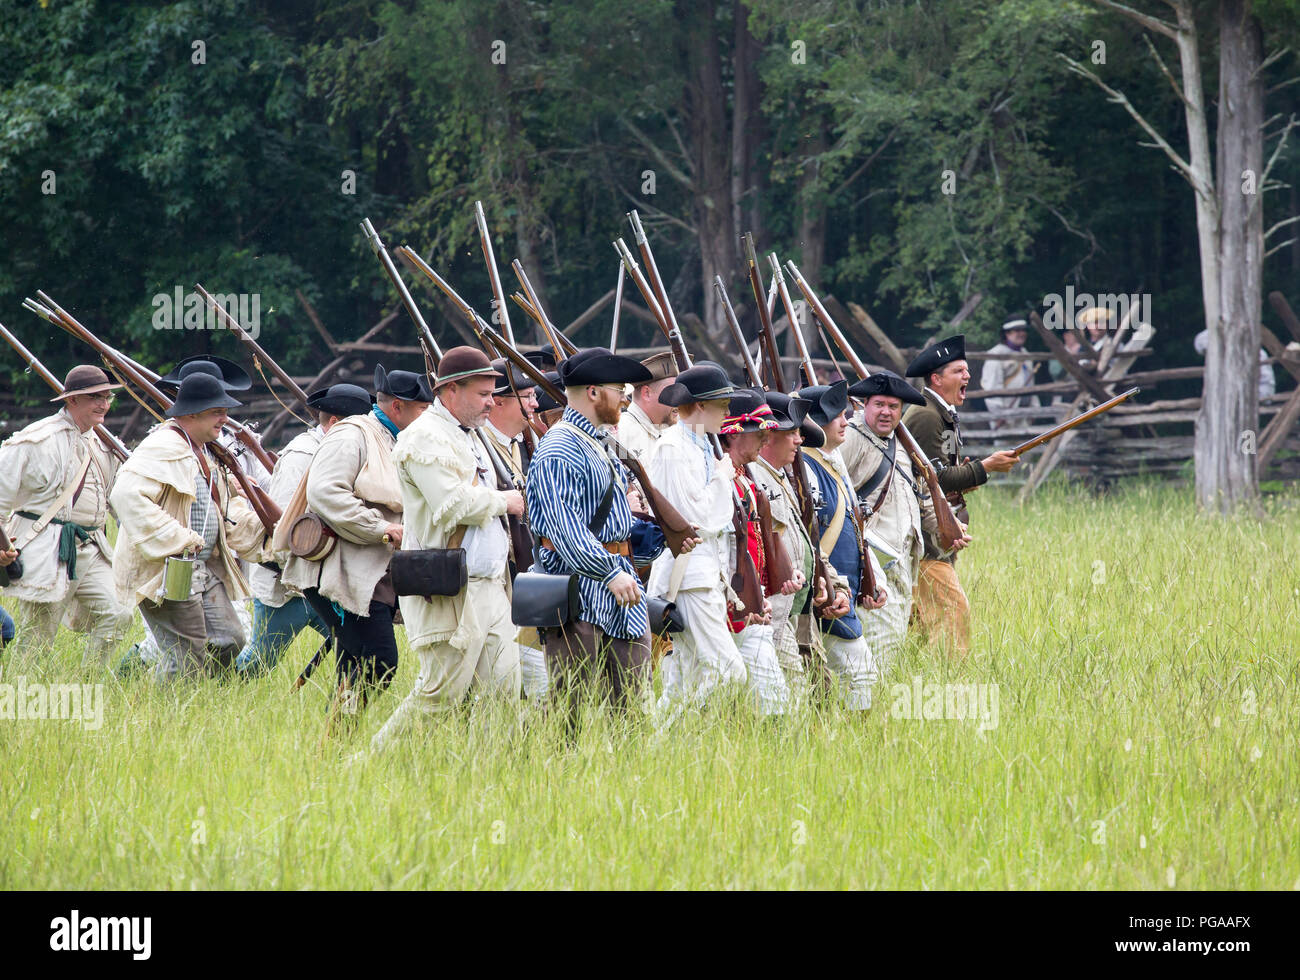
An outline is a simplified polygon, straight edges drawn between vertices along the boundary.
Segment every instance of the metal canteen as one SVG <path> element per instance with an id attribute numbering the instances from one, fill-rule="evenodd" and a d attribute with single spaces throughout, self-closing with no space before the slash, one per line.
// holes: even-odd
<path id="1" fill-rule="evenodd" d="M 163 592 L 165 600 L 176 601 L 184 601 L 190 598 L 194 567 L 194 558 L 182 555 L 169 557 L 165 561 L 163 580 Z"/>

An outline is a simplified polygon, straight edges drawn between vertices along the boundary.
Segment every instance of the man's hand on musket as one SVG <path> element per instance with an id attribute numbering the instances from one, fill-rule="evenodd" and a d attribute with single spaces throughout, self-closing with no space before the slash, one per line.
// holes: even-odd
<path id="1" fill-rule="evenodd" d="M 510 515 L 519 517 L 523 516 L 525 509 L 525 499 L 523 495 L 519 490 L 510 490 L 502 491 L 505 496 L 507 504 L 506 512 Z"/>
<path id="2" fill-rule="evenodd" d="M 888 600 L 888 594 L 886 589 L 882 586 L 878 586 L 874 597 L 870 599 L 865 600 L 863 604 L 863 609 L 872 610 L 882 608 Z"/>
<path id="3" fill-rule="evenodd" d="M 970 535 L 968 530 L 968 526 L 958 523 L 961 531 L 961 537 L 954 541 L 951 549 L 953 552 L 961 550 L 971 544 L 973 539 Z"/>
<path id="4" fill-rule="evenodd" d="M 1019 457 L 1006 450 L 999 450 L 982 460 L 982 464 L 985 470 L 991 472 L 1007 472 L 1020 461 Z"/>
<path id="5" fill-rule="evenodd" d="M 18 557 L 18 552 L 15 550 L 4 550 L 0 552 L 0 567 L 10 566 Z"/>
<path id="6" fill-rule="evenodd" d="M 702 538 L 697 536 L 693 536 L 683 539 L 681 544 L 679 554 L 687 554 L 695 547 L 701 543 Z M 691 524 L 693 531 L 699 531 L 699 526 L 695 524 Z"/>
<path id="7" fill-rule="evenodd" d="M 793 595 L 803 588 L 806 580 L 801 570 L 794 570 L 791 579 L 784 583 L 780 589 L 781 594 L 786 595 Z M 823 590 L 819 598 L 824 598 L 824 590 Z"/>
<path id="8" fill-rule="evenodd" d="M 840 618 L 848 614 L 851 608 L 851 596 L 847 590 L 836 589 L 835 600 L 824 612 L 824 618 L 835 619 Z"/>
<path id="9" fill-rule="evenodd" d="M 629 485 L 626 496 L 629 507 L 632 512 L 643 514 L 648 513 L 648 509 L 643 496 L 638 488 L 634 485 Z"/>
<path id="10" fill-rule="evenodd" d="M 385 531 L 384 540 L 395 549 L 400 549 L 402 541 L 403 531 L 402 525 L 398 524 L 389 524 Z"/>
<path id="11" fill-rule="evenodd" d="M 619 605 L 624 607 L 634 605 L 639 601 L 641 594 L 640 584 L 637 578 L 628 572 L 619 572 L 607 585 Z"/>

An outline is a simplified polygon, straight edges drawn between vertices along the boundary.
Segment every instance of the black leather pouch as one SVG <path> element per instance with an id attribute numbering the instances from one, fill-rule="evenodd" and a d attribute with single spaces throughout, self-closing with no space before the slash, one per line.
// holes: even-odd
<path id="1" fill-rule="evenodd" d="M 396 593 L 400 596 L 455 596 L 466 588 L 468 579 L 465 548 L 435 549 L 399 550 L 394 552 L 390 559 L 389 570 Z"/>

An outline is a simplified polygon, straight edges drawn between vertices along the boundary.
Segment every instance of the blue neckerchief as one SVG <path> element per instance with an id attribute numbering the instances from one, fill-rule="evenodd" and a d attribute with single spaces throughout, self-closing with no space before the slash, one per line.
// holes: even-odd
<path id="1" fill-rule="evenodd" d="M 374 405 L 371 411 L 372 415 L 387 429 L 394 438 L 398 436 L 399 430 L 378 405 Z"/>

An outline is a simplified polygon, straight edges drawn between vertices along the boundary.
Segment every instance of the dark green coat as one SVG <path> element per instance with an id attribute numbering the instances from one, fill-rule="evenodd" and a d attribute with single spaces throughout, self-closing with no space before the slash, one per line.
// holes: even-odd
<path id="1" fill-rule="evenodd" d="M 927 459 L 936 465 L 938 481 L 953 505 L 956 516 L 964 523 L 968 523 L 969 517 L 962 492 L 984 484 L 989 478 L 980 460 L 960 462 L 962 443 L 959 425 L 928 389 L 924 391 L 925 405 L 910 407 L 902 420 Z M 940 551 L 928 533 L 926 539 L 926 557 L 939 559 Z"/>

